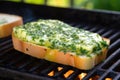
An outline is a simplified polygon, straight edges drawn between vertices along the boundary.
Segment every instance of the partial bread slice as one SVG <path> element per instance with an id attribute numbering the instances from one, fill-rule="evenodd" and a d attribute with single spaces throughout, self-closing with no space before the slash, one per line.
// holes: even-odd
<path id="1" fill-rule="evenodd" d="M 59 51 L 56 49 L 53 50 L 49 48 L 41 46 L 27 42 L 21 40 L 14 36 L 14 34 L 12 34 L 13 45 L 15 49 L 19 51 L 32 56 L 40 59 L 44 59 L 50 61 L 63 64 L 68 65 L 75 67 L 79 69 L 88 70 L 92 68 L 97 64 L 101 62 L 101 61 L 105 59 L 107 51 L 107 48 L 103 49 L 102 53 L 99 55 L 91 55 L 91 57 L 83 56 L 79 56 L 71 54 L 68 52 L 69 53 L 64 53 Z M 105 38 L 103 38 L 106 42 L 107 40 L 108 45 L 110 42 L 110 40 Z"/>
<path id="2" fill-rule="evenodd" d="M 22 17 L 15 15 L 8 14 L 0 13 L 0 22 L 2 22 L 2 20 L 5 20 L 5 23 L 1 24 L 0 25 L 0 38 L 6 37 L 10 35 L 11 35 L 13 27 L 20 25 L 24 24 L 23 23 Z"/>

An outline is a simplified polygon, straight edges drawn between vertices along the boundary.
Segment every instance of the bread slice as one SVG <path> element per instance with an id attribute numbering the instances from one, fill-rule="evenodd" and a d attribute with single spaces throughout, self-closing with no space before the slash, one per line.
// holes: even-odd
<path id="1" fill-rule="evenodd" d="M 15 15 L 8 14 L 2 13 L 0 13 L 0 38 L 6 37 L 10 35 L 11 35 L 13 27 L 23 24 L 23 22 L 22 17 Z"/>
<path id="2" fill-rule="evenodd" d="M 64 52 L 60 52 L 60 51 L 56 49 L 52 49 L 42 46 L 38 46 L 40 45 L 33 44 L 29 42 L 24 42 L 26 41 L 21 40 L 18 38 L 14 36 L 14 32 L 12 35 L 13 45 L 15 49 L 19 51 L 32 56 L 40 59 L 44 59 L 50 61 L 62 64 L 69 65 L 75 67 L 79 69 L 86 70 L 92 69 L 94 66 L 102 61 L 106 58 L 107 50 L 108 50 L 107 48 L 103 48 L 102 51 L 102 53 L 98 55 L 96 54 L 97 55 L 92 54 L 91 57 L 85 56 L 80 56 L 72 54 L 69 53 L 71 52 L 67 52 L 65 55 Z M 102 38 L 107 42 L 108 45 L 110 42 L 110 40 L 106 38 Z"/>

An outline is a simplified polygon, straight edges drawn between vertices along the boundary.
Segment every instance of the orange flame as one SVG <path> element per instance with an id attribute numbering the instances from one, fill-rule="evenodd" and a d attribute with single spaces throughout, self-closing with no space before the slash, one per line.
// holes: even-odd
<path id="1" fill-rule="evenodd" d="M 68 70 L 70 71 L 67 71 L 64 75 L 65 78 L 69 77 L 74 71 L 72 70 Z"/>
<path id="2" fill-rule="evenodd" d="M 48 76 L 54 76 L 55 72 L 53 69 L 52 71 L 48 73 Z M 57 67 L 57 70 L 60 71 L 64 68 L 61 67 Z"/>
<path id="3" fill-rule="evenodd" d="M 78 75 L 78 78 L 81 80 L 88 74 L 86 73 L 82 73 Z"/>

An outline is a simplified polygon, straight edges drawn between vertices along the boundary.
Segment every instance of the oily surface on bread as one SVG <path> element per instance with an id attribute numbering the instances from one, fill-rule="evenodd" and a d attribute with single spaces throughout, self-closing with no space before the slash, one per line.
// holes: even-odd
<path id="1" fill-rule="evenodd" d="M 18 26 L 23 24 L 23 22 L 22 17 L 16 15 L 6 14 L 0 13 L 0 20 L 5 20 L 6 22 L 2 24 L 0 24 L 0 38 L 6 37 L 10 35 L 11 35 L 13 27 Z"/>
<path id="2" fill-rule="evenodd" d="M 107 48 L 105 48 L 103 49 L 101 54 L 97 55 L 91 55 L 91 57 L 85 56 L 79 56 L 71 54 L 68 52 L 69 53 L 60 52 L 60 51 L 56 49 L 52 49 L 42 46 L 38 46 L 40 45 L 33 44 L 29 42 L 24 42 L 26 41 L 21 40 L 14 36 L 14 34 L 12 34 L 12 37 L 14 48 L 19 51 L 32 56 L 40 59 L 44 59 L 50 61 L 63 64 L 68 65 L 75 67 L 79 69 L 88 70 L 92 68 L 97 64 L 101 62 L 101 61 L 105 59 L 107 52 Z M 109 45 L 109 39 L 104 38 L 104 39 Z"/>

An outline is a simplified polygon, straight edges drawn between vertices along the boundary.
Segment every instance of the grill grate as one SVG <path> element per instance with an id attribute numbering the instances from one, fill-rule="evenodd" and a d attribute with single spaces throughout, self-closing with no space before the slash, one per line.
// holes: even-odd
<path id="1" fill-rule="evenodd" d="M 109 80 L 120 80 L 120 33 L 118 29 L 117 31 L 117 28 L 105 26 L 106 25 L 100 25 L 85 23 L 72 20 L 74 21 L 72 21 L 67 18 L 65 20 L 64 15 L 61 16 L 63 16 L 62 19 L 60 17 L 60 19 L 69 24 L 76 27 L 88 30 L 94 32 L 98 33 L 102 36 L 110 39 L 111 41 L 111 42 L 106 60 L 103 62 L 94 67 L 93 69 L 88 71 L 80 70 L 76 68 L 69 66 L 64 65 L 51 62 L 44 60 L 34 58 L 28 55 L 22 53 L 13 49 L 11 37 L 9 36 L 10 37 L 0 39 L 0 79 L 6 80 L 10 79 L 8 80 Z M 37 19 L 42 18 L 46 19 L 46 17 L 38 15 L 38 14 L 35 15 L 25 8 L 25 13 L 23 11 L 21 12 L 17 14 L 19 14 L 21 13 L 24 19 L 24 23 L 37 20 Z M 51 13 L 51 18 L 59 18 L 52 15 L 55 15 L 58 13 L 54 13 L 52 14 Z M 16 3 L 15 4 L 13 3 L 7 2 L 12 5 L 10 9 L 12 9 Z M 28 13 L 31 13 L 31 14 L 26 17 L 25 15 Z M 7 3 L 2 3 L 0 6 L 3 6 Z M 21 11 L 22 7 L 17 6 L 21 9 L 20 10 Z M 5 13 L 7 8 L 7 6 L 5 9 Z M 50 17 L 46 15 L 49 19 Z M 19 9 L 16 11 L 17 12 L 19 11 Z M 25 5 L 21 4 L 25 7 Z M 0 7 L 0 11 L 2 10 Z M 74 13 L 74 10 L 70 10 L 73 11 Z M 30 7 L 33 5 L 29 6 Z M 85 11 L 84 13 L 86 14 Z M 42 8 L 44 8 L 43 6 Z M 65 10 L 67 10 L 66 8 Z M 90 14 L 89 16 L 91 16 Z M 49 9 L 50 11 L 50 8 Z"/>
<path id="2" fill-rule="evenodd" d="M 113 79 L 118 77 L 119 79 L 120 67 L 120 50 L 119 46 L 120 48 L 119 42 L 120 44 L 120 39 L 118 38 L 119 36 L 119 32 L 114 31 L 116 32 L 111 31 L 114 32 L 107 38 L 109 38 L 115 34 L 115 37 L 112 37 L 113 40 L 116 40 L 112 42 L 109 48 L 108 58 L 102 63 L 95 67 L 93 70 L 89 71 L 81 71 L 77 69 L 72 67 L 59 64 L 49 62 L 49 61 L 42 60 L 34 58 L 17 51 L 12 48 L 11 39 L 12 38 L 6 39 L 8 41 L 3 41 L 2 45 L 0 46 L 6 46 L 8 47 L 2 47 L 4 48 L 0 49 L 1 54 L 0 55 L 0 66 L 6 68 L 19 71 L 22 72 L 39 76 L 43 76 L 52 79 L 60 79 L 58 80 L 64 79 L 68 80 L 79 79 L 78 76 L 79 75 L 82 73 L 84 73 L 89 74 L 83 79 L 87 80 L 92 78 L 97 80 L 99 78 L 101 80 L 103 79 L 104 80 L 108 78 L 112 78 Z M 91 31 L 96 32 L 102 31 L 98 28 L 97 30 L 97 27 L 94 28 L 87 26 L 87 29 L 86 26 L 81 28 L 86 29 Z M 64 74 L 68 72 L 70 70 L 74 71 L 73 72 L 71 75 L 66 78 L 65 78 Z M 110 34 L 112 32 L 105 29 L 104 28 L 104 32 L 101 35 L 103 36 L 105 34 Z M 53 72 L 54 76 L 48 75 L 52 70 Z M 59 72 L 58 68 L 62 68 L 61 72 L 60 70 Z M 8 46 L 9 44 L 11 46 Z M 77 27 L 79 27 L 78 25 Z M 110 33 L 108 33 L 109 31 Z M 107 35 L 105 36 L 106 37 Z"/>

